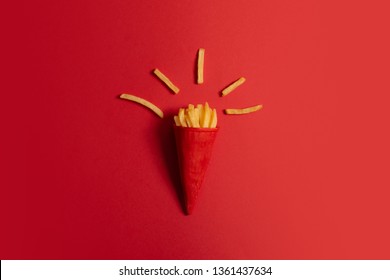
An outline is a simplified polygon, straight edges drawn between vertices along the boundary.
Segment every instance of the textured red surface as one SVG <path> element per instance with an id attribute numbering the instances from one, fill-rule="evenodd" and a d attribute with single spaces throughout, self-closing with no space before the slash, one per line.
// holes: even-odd
<path id="1" fill-rule="evenodd" d="M 1 131 L 0 144 L 0 210 L 1 216 L 0 259 L 277 259 L 390 259 L 390 246 L 389 103 L 389 18 L 387 1 L 313 1 L 309 0 L 237 1 L 74 1 L 38 1 L 9 1 L 2 6 L 0 19 L 2 32 L 1 56 L 2 72 L 0 112 Z M 179 179 L 171 116 L 179 107 L 206 102 L 218 109 L 220 129 L 202 193 L 192 216 L 184 216 L 176 189 Z M 141 96 L 163 109 L 167 117 L 162 120 L 148 110 L 117 98 L 124 91 Z M 262 111 L 246 116 L 226 116 L 221 113 L 223 108 L 252 106 L 259 103 L 265 105 Z M 203 85 L 195 85 L 196 52 L 199 47 L 205 48 L 205 81 Z M 182 91 L 175 96 L 150 73 L 158 66 Z M 224 98 L 219 97 L 219 91 L 242 75 L 248 80 L 239 89 Z"/>
<path id="2" fill-rule="evenodd" d="M 191 214 L 195 206 L 203 185 L 203 183 L 212 155 L 215 140 L 219 128 L 195 128 L 179 127 L 175 125 L 174 129 L 178 158 L 178 165 L 180 170 L 181 184 L 178 188 L 183 190 L 182 200 L 184 203 L 184 209 L 186 214 Z"/>

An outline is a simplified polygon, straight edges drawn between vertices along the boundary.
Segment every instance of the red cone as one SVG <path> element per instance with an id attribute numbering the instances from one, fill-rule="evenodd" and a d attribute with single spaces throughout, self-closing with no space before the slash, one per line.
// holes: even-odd
<path id="1" fill-rule="evenodd" d="M 187 214 L 191 214 L 195 205 L 200 189 L 202 185 L 209 162 L 211 158 L 212 151 L 218 128 L 191 128 L 175 126 L 175 133 L 180 170 L 182 185 L 184 189 L 185 206 Z"/>

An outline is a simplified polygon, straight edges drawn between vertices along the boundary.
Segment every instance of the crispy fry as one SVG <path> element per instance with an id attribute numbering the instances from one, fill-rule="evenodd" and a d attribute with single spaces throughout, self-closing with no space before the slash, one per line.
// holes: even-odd
<path id="1" fill-rule="evenodd" d="M 208 127 L 212 128 L 215 128 L 217 124 L 217 115 L 215 107 L 212 111 L 210 122 L 210 126 Z"/>
<path id="2" fill-rule="evenodd" d="M 204 108 L 202 104 L 198 104 L 197 107 L 199 114 L 199 123 L 200 127 L 204 127 L 201 125 L 203 124 L 204 116 Z"/>
<path id="3" fill-rule="evenodd" d="M 166 84 L 166 86 L 176 94 L 178 94 L 180 90 L 179 89 L 179 88 L 174 85 L 160 70 L 156 68 L 153 72 L 162 82 Z"/>
<path id="4" fill-rule="evenodd" d="M 195 127 L 199 128 L 200 126 L 199 118 L 200 118 L 199 114 L 199 110 L 198 108 L 194 108 L 194 127 Z"/>
<path id="5" fill-rule="evenodd" d="M 193 104 L 189 104 L 188 109 L 188 115 L 191 123 L 191 127 L 199 127 L 199 116 L 197 114 L 198 110 L 195 109 Z"/>
<path id="6" fill-rule="evenodd" d="M 259 110 L 263 108 L 263 106 L 261 105 L 257 105 L 255 106 L 246 108 L 238 109 L 226 109 L 224 110 L 225 114 L 246 114 L 254 112 Z"/>
<path id="7" fill-rule="evenodd" d="M 189 116 L 187 112 L 189 111 L 185 112 L 187 113 L 185 116 L 185 120 L 187 125 L 187 127 L 192 127 L 192 125 L 191 120 Z"/>
<path id="8" fill-rule="evenodd" d="M 211 115 L 211 111 L 208 103 L 206 102 L 204 107 L 205 113 L 204 111 L 203 125 L 202 123 L 201 127 L 205 128 L 209 127 Z"/>
<path id="9" fill-rule="evenodd" d="M 180 120 L 178 116 L 174 116 L 175 125 L 178 126 L 180 126 Z"/>
<path id="10" fill-rule="evenodd" d="M 247 80 L 243 77 L 240 78 L 231 84 L 223 90 L 222 91 L 222 96 L 225 96 L 233 91 L 239 86 L 245 82 Z"/>
<path id="11" fill-rule="evenodd" d="M 197 84 L 203 84 L 204 80 L 203 73 L 204 75 L 204 59 L 205 49 L 201 48 L 198 51 L 198 59 L 197 72 Z"/>
<path id="12" fill-rule="evenodd" d="M 179 109 L 179 114 L 178 114 L 181 126 L 186 127 L 187 127 L 187 124 L 185 118 L 185 110 L 182 108 Z"/>
<path id="13" fill-rule="evenodd" d="M 161 118 L 163 118 L 163 114 L 162 110 L 152 103 L 144 99 L 133 95 L 127 94 L 121 94 L 119 98 L 124 99 L 138 103 L 148 108 L 158 115 Z"/>

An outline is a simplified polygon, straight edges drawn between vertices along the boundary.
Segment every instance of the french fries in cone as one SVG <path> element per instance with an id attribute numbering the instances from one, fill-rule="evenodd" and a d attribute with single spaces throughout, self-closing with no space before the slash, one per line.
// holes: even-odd
<path id="1" fill-rule="evenodd" d="M 177 116 L 174 116 L 174 131 L 176 140 L 177 152 L 179 161 L 181 181 L 183 189 L 184 197 L 185 210 L 187 214 L 191 214 L 193 210 L 200 192 L 211 157 L 216 136 L 219 129 L 217 126 L 217 113 L 215 109 L 210 108 L 207 102 L 203 105 L 199 104 L 195 106 L 189 103 L 188 108 L 180 108 Z M 120 98 L 132 101 L 140 104 L 148 108 L 162 118 L 164 117 L 163 111 L 153 103 L 140 97 L 129 94 L 121 94 Z M 199 48 L 198 52 L 197 73 L 196 81 L 199 85 L 204 83 L 204 70 L 205 48 Z M 239 115 L 251 113 L 261 110 L 263 105 L 257 105 L 252 107 L 242 108 L 231 108 L 223 110 L 226 115 Z M 155 68 L 153 72 L 157 78 L 161 80 L 173 93 L 178 94 L 180 90 L 166 75 L 162 73 L 159 69 Z M 229 94 L 246 81 L 245 77 L 241 77 L 220 92 L 222 97 Z"/>
<path id="2" fill-rule="evenodd" d="M 192 213 L 201 189 L 208 166 L 211 158 L 213 147 L 219 128 L 216 127 L 217 123 L 216 109 L 211 109 L 207 103 L 204 105 L 197 105 L 196 109 L 191 103 L 187 109 L 180 108 L 178 116 L 174 117 L 175 123 L 174 127 L 180 171 L 182 185 L 184 192 L 185 209 L 187 214 Z"/>

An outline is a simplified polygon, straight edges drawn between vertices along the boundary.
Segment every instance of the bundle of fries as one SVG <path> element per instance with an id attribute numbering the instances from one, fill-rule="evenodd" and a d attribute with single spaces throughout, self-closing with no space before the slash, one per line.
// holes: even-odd
<path id="1" fill-rule="evenodd" d="M 174 119 L 176 126 L 188 127 L 199 128 L 215 128 L 217 124 L 217 116 L 216 109 L 211 109 L 206 101 L 205 105 L 198 104 L 195 108 L 193 104 L 189 104 L 187 108 L 180 108 L 177 116 L 174 116 Z"/>

